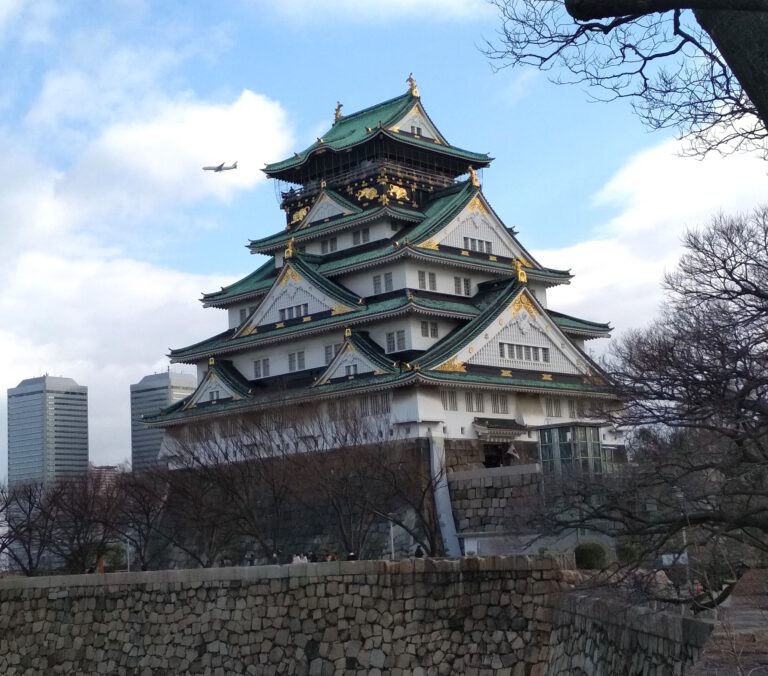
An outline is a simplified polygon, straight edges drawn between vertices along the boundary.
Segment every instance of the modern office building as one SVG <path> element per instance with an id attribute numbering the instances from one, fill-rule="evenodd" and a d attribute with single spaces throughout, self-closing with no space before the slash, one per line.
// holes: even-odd
<path id="1" fill-rule="evenodd" d="M 132 466 L 133 470 L 142 470 L 153 466 L 157 459 L 163 435 L 162 429 L 148 427 L 142 423 L 142 416 L 155 415 L 161 410 L 193 393 L 197 386 L 197 380 L 194 375 L 181 373 L 164 372 L 146 376 L 137 383 L 130 386 L 131 408 L 131 434 Z"/>
<path id="2" fill-rule="evenodd" d="M 23 380 L 17 387 L 8 390 L 8 462 L 9 484 L 33 482 L 50 482 L 88 472 L 88 388 L 76 383 L 72 378 L 46 376 Z"/>

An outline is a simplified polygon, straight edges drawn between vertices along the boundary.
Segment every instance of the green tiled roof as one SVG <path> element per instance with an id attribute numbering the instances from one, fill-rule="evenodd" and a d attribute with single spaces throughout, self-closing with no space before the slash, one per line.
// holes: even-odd
<path id="1" fill-rule="evenodd" d="M 202 300 L 205 305 L 214 305 L 226 303 L 237 297 L 264 290 L 268 290 L 274 282 L 277 276 L 277 270 L 275 269 L 274 260 L 270 259 L 252 273 L 217 292 L 204 293 Z"/>
<path id="2" fill-rule="evenodd" d="M 426 371 L 422 369 L 420 376 L 433 381 L 437 384 L 460 383 L 467 384 L 502 386 L 550 391 L 558 391 L 608 393 L 607 387 L 584 382 L 567 382 L 549 381 L 533 378 L 513 378 L 497 375 L 469 372 L 465 373 L 457 372 L 447 372 L 430 370 Z"/>
<path id="3" fill-rule="evenodd" d="M 571 331 L 582 332 L 590 334 L 609 334 L 612 329 L 609 323 L 599 323 L 574 317 L 569 315 L 551 310 L 547 310 L 547 313 L 562 331 L 567 332 Z"/>
<path id="4" fill-rule="evenodd" d="M 389 216 L 395 219 L 400 219 L 418 222 L 424 218 L 422 214 L 416 210 L 394 206 L 384 206 L 371 209 L 361 212 L 329 219 L 327 222 L 324 220 L 302 229 L 287 230 L 258 240 L 251 240 L 248 247 L 252 252 L 271 251 L 287 245 L 288 241 L 295 237 L 296 242 L 315 237 L 319 234 L 337 229 L 344 226 L 353 227 L 358 223 L 371 220 L 383 216 Z"/>
<path id="5" fill-rule="evenodd" d="M 387 315 L 392 312 L 405 311 L 410 306 L 416 311 L 440 313 L 469 318 L 478 311 L 467 302 L 443 300 L 421 297 L 414 293 L 410 301 L 405 293 L 377 301 L 370 301 L 364 306 L 357 306 L 355 311 L 337 315 L 330 315 L 307 322 L 299 322 L 276 329 L 274 324 L 259 328 L 258 332 L 246 336 L 234 337 L 237 329 L 230 329 L 208 339 L 183 348 L 172 349 L 169 355 L 174 362 L 194 362 L 214 355 L 251 348 L 267 339 L 279 339 L 303 332 L 310 332 L 320 328 L 337 327 L 341 328 L 349 324 L 354 325 L 378 315 Z"/>
<path id="6" fill-rule="evenodd" d="M 417 360 L 423 369 L 428 369 L 437 366 L 450 357 L 479 334 L 496 315 L 500 314 L 520 291 L 522 287 L 516 279 L 511 279 L 506 286 L 496 293 L 495 298 L 472 320 L 442 340 Z"/>
<path id="7" fill-rule="evenodd" d="M 329 149 L 339 151 L 364 142 L 378 134 L 382 134 L 414 146 L 425 148 L 448 155 L 457 156 L 478 167 L 487 165 L 491 158 L 486 154 L 480 154 L 414 136 L 391 132 L 386 129 L 409 112 L 419 100 L 409 92 L 349 115 L 344 115 L 321 137 L 323 142 L 317 141 L 302 152 L 292 157 L 266 166 L 263 170 L 269 175 L 300 166 L 315 152 L 322 149 Z"/>
<path id="8" fill-rule="evenodd" d="M 287 266 L 291 266 L 301 275 L 307 278 L 311 285 L 320 289 L 333 298 L 352 306 L 356 306 L 361 299 L 358 295 L 352 292 L 348 289 L 322 275 L 317 272 L 317 266 L 311 264 L 305 261 L 300 253 L 296 252 L 286 263 Z"/>

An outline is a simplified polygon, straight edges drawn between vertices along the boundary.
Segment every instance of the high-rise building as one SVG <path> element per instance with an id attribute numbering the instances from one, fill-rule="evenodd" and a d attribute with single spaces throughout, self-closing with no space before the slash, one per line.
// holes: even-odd
<path id="1" fill-rule="evenodd" d="M 131 407 L 131 432 L 132 466 L 133 470 L 144 470 L 155 464 L 163 437 L 163 429 L 149 428 L 142 423 L 142 416 L 155 415 L 161 410 L 191 394 L 197 388 L 197 378 L 190 374 L 166 372 L 145 376 L 138 383 L 130 385 Z"/>
<path id="2" fill-rule="evenodd" d="M 84 473 L 88 470 L 88 388 L 76 383 L 72 378 L 45 376 L 23 380 L 17 387 L 8 389 L 8 468 L 10 484 L 33 482 L 50 482 Z"/>

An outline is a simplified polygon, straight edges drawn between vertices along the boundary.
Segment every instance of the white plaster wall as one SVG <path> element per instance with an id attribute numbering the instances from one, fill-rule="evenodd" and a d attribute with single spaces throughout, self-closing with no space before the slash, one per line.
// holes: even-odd
<path id="1" fill-rule="evenodd" d="M 406 267 L 406 283 L 409 288 L 419 290 L 418 271 L 425 271 L 427 275 L 427 291 L 429 291 L 428 272 L 436 273 L 436 292 L 455 295 L 455 288 L 454 277 L 470 278 L 472 282 L 472 295 L 477 294 L 477 284 L 498 278 L 500 276 L 491 274 L 427 264 L 422 262 L 409 260 Z"/>
<path id="2" fill-rule="evenodd" d="M 373 277 L 377 275 L 381 276 L 382 293 L 386 293 L 384 285 L 384 277 L 385 273 L 391 272 L 393 280 L 393 290 L 403 289 L 407 287 L 407 264 L 404 260 L 387 265 L 380 266 L 334 278 L 334 280 L 355 293 L 363 297 L 368 297 L 374 294 Z"/>
<path id="3" fill-rule="evenodd" d="M 411 342 L 413 349 L 420 350 L 427 350 L 441 340 L 451 331 L 455 328 L 458 322 L 430 316 L 411 316 L 408 321 L 408 330 L 411 334 Z M 436 322 L 438 327 L 438 338 L 425 337 L 422 335 L 421 324 L 424 320 L 429 323 Z"/>
<path id="4" fill-rule="evenodd" d="M 354 245 L 353 232 L 367 228 L 369 231 L 369 242 L 391 238 L 393 234 L 391 220 L 387 218 L 383 218 L 378 220 L 367 223 L 351 229 L 346 229 L 339 232 L 332 233 L 320 234 L 310 240 L 297 241 L 295 246 L 304 248 L 305 253 L 323 255 L 321 241 L 335 237 L 337 241 L 337 252 L 354 247 L 363 245 Z M 296 233 L 301 234 L 301 229 Z"/>

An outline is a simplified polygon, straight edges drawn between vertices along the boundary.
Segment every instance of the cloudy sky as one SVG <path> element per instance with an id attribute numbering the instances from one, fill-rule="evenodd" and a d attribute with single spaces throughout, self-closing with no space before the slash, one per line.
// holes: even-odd
<path id="1" fill-rule="evenodd" d="M 97 463 L 120 462 L 130 456 L 129 385 L 146 374 L 167 369 L 166 352 L 225 329 L 225 314 L 199 305 L 200 292 L 216 290 L 261 264 L 243 246 L 284 226 L 273 186 L 265 180 L 260 167 L 304 148 L 330 125 L 337 100 L 350 112 L 404 92 L 409 72 L 413 72 L 430 115 L 450 142 L 497 158 L 482 176 L 486 196 L 545 265 L 573 269 L 574 283 L 553 293 L 557 309 L 613 324 L 619 331 L 651 321 L 659 302 L 659 275 L 674 264 L 684 228 L 705 223 L 716 211 L 748 210 L 768 195 L 765 162 L 747 155 L 684 160 L 672 135 L 647 133 L 624 104 L 594 104 L 577 88 L 556 87 L 534 71 L 493 71 L 480 48 L 495 37 L 497 19 L 484 0 L 351 0 L 111 1 L 1 0 L 0 7 L 0 309 L 0 475 L 6 475 L 6 390 L 25 378 L 45 374 L 69 376 L 90 387 L 90 457 Z M 215 175 L 201 170 L 201 165 L 239 160 L 238 171 Z"/>

